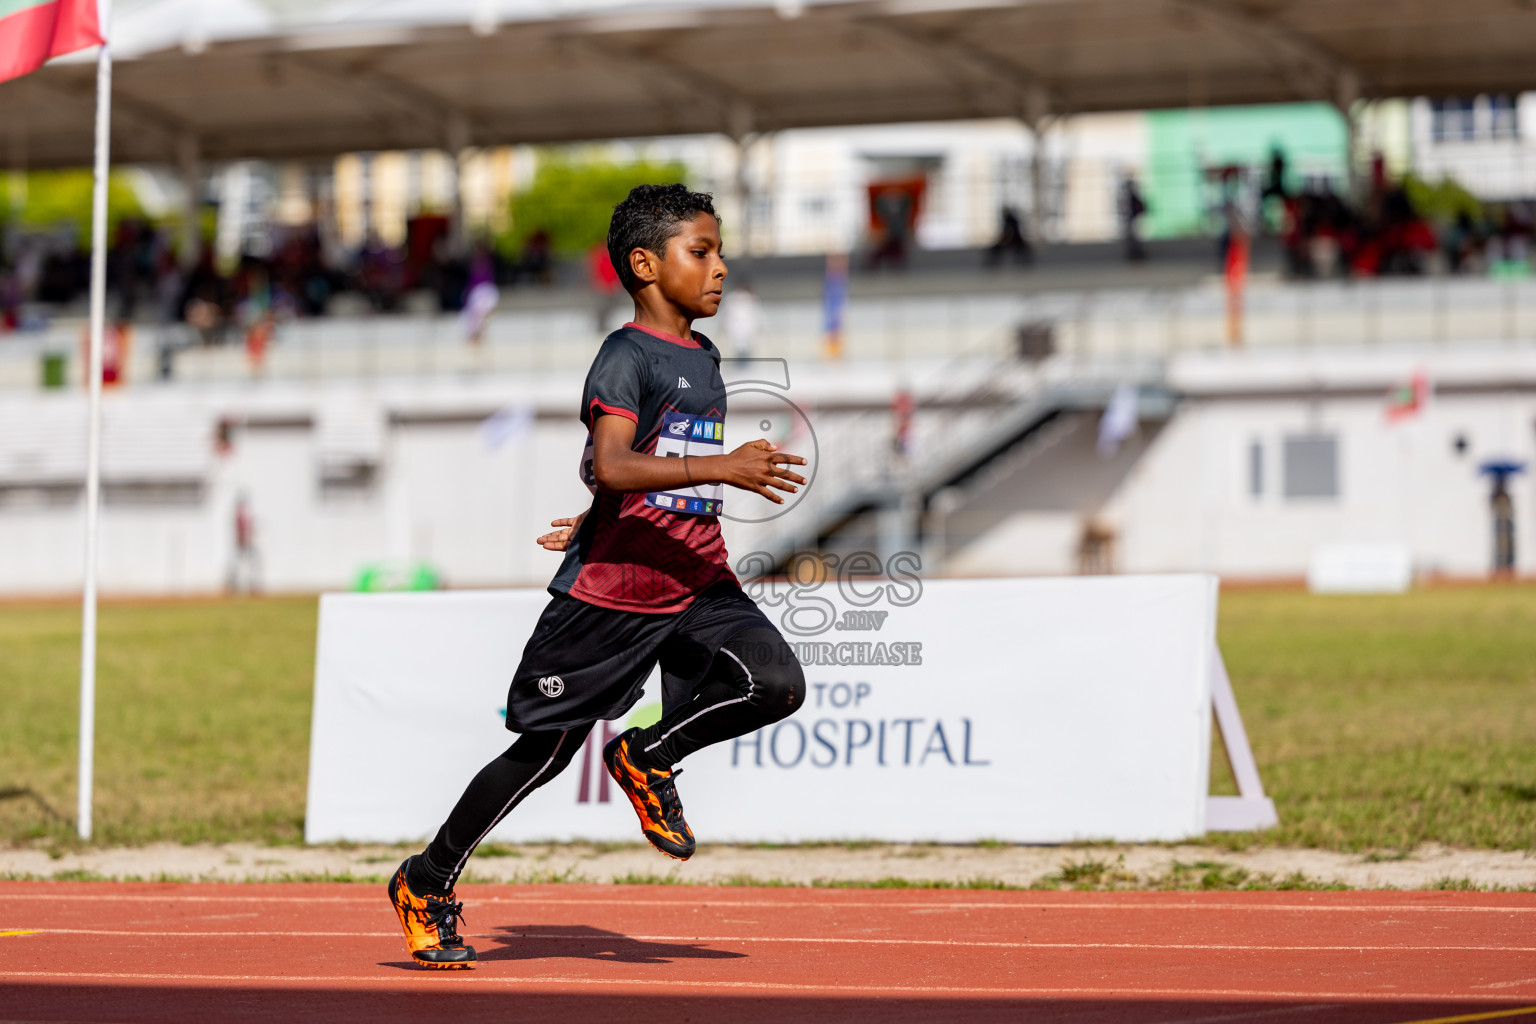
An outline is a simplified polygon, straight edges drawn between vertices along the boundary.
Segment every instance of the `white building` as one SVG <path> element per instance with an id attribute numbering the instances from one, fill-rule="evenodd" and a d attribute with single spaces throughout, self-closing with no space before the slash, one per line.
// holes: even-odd
<path id="1" fill-rule="evenodd" d="M 1517 96 L 1502 95 L 1436 100 L 1414 99 L 1408 109 L 1413 171 L 1431 183 L 1447 177 L 1456 180 L 1484 201 L 1530 200 L 1536 197 L 1536 101 L 1536 93 L 1524 93 Z"/>

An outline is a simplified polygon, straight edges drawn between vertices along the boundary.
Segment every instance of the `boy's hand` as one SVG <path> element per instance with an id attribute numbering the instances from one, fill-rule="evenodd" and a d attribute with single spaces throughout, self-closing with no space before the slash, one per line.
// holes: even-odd
<path id="1" fill-rule="evenodd" d="M 796 493 L 805 482 L 803 477 L 784 467 L 788 465 L 807 465 L 807 460 L 800 456 L 779 452 L 773 444 L 763 438 L 746 443 L 728 455 L 722 456 L 724 471 L 721 475 L 721 481 L 744 490 L 754 491 L 776 503 L 783 504 L 785 499 L 774 493 L 774 489 L 788 493 Z"/>
<path id="2" fill-rule="evenodd" d="M 538 537 L 536 542 L 543 548 L 553 551 L 566 551 L 587 513 L 583 512 L 576 517 L 553 520 L 550 525 L 558 529 Z"/>

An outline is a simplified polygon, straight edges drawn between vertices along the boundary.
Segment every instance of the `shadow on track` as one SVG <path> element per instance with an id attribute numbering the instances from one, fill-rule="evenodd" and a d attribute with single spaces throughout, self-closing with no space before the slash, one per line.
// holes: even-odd
<path id="1" fill-rule="evenodd" d="M 482 961 L 549 959 L 553 958 L 588 959 L 629 964 L 667 964 L 679 959 L 737 959 L 747 957 L 746 953 L 708 948 L 696 943 L 657 942 L 633 939 L 620 933 L 583 925 L 516 925 L 497 928 L 491 938 L 501 946 L 477 951 Z"/>
<path id="2" fill-rule="evenodd" d="M 749 954 L 734 951 L 711 949 L 698 944 L 638 940 L 616 932 L 584 925 L 548 925 L 529 924 L 499 927 L 491 934 L 477 934 L 465 940 L 475 948 L 480 962 L 578 959 L 641 965 L 664 965 L 683 959 L 741 959 Z M 389 961 L 378 965 L 411 970 L 429 970 L 412 961 Z M 499 945 L 487 947 L 486 939 Z"/>

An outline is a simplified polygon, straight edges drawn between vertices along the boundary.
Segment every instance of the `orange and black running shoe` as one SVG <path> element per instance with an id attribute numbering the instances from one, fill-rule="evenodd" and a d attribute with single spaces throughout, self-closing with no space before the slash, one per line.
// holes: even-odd
<path id="1" fill-rule="evenodd" d="M 454 900 L 451 892 L 447 897 L 417 896 L 410 890 L 405 872 L 411 858 L 406 858 L 389 883 L 389 894 L 403 928 L 409 950 L 417 962 L 434 969 L 471 969 L 477 960 L 474 948 L 465 945 L 457 932 L 457 922 L 462 919 L 462 903 Z"/>
<path id="2" fill-rule="evenodd" d="M 631 728 L 610 741 L 604 749 L 603 758 L 608 771 L 631 802 L 640 820 L 642 833 L 656 849 L 679 860 L 687 860 L 695 851 L 695 839 L 684 818 L 682 804 L 676 792 L 675 779 L 682 771 L 646 769 L 636 766 L 629 757 L 629 744 L 639 729 Z"/>

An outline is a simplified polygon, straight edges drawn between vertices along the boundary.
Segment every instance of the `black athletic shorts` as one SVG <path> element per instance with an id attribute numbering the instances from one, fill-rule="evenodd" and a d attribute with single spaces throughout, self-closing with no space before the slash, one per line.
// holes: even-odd
<path id="1" fill-rule="evenodd" d="M 660 661 L 664 709 L 669 709 L 689 699 L 723 644 L 738 633 L 751 628 L 776 628 L 757 606 L 736 584 L 722 581 L 700 593 L 685 610 L 667 614 L 651 614 L 602 608 L 562 594 L 555 594 L 536 625 L 510 686 L 506 727 L 513 732 L 564 730 L 596 721 L 619 719 L 635 705 L 654 666 Z"/>

